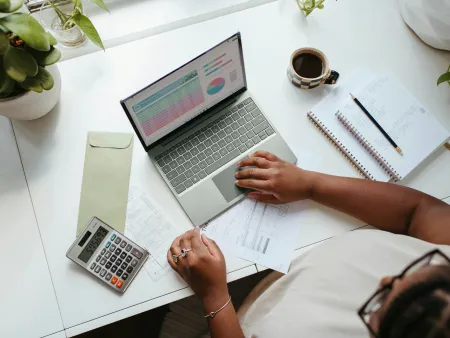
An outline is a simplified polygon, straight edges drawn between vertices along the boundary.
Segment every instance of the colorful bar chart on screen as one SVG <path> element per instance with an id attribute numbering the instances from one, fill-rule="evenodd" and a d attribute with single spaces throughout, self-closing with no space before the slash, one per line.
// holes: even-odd
<path id="1" fill-rule="evenodd" d="M 132 107 L 146 135 L 148 136 L 162 128 L 168 124 L 204 102 L 204 98 L 197 70 L 194 70 L 181 78 L 160 90 Z"/>
<path id="2" fill-rule="evenodd" d="M 205 75 L 206 76 L 208 76 L 219 70 L 232 62 L 231 58 L 230 60 L 226 61 L 227 62 L 222 63 L 218 66 L 214 68 L 213 69 L 209 68 Z"/>
<path id="3" fill-rule="evenodd" d="M 205 76 L 208 76 L 219 70 L 232 62 L 232 59 L 228 60 L 224 60 L 227 54 L 225 53 L 204 65 L 203 67 L 205 74 Z"/>
<path id="4" fill-rule="evenodd" d="M 204 65 L 203 67 L 205 71 L 206 73 L 207 71 L 207 70 L 214 67 L 222 62 L 222 60 L 226 55 L 226 53 L 224 53 L 213 60 Z"/>

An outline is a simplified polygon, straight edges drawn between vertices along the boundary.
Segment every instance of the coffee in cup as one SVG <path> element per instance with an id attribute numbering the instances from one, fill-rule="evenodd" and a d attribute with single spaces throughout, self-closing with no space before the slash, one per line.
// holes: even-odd
<path id="1" fill-rule="evenodd" d="M 311 89 L 317 87 L 322 84 L 335 84 L 339 77 L 339 73 L 329 68 L 329 63 L 324 53 L 314 48 L 302 48 L 297 50 L 292 54 L 287 74 L 290 81 L 295 85 L 303 89 Z"/>

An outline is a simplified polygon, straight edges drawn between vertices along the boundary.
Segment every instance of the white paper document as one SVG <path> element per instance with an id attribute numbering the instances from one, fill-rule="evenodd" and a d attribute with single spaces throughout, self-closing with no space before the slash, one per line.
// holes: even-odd
<path id="1" fill-rule="evenodd" d="M 149 255 L 149 256 L 146 262 L 143 267 L 144 269 L 153 281 L 155 282 L 159 281 L 159 280 L 170 272 L 174 272 L 173 271 L 170 266 L 167 262 L 163 265 L 161 265 L 154 259 L 152 255 Z M 126 227 L 125 232 L 125 236 L 137 243 L 140 244 L 129 230 L 128 231 Z"/>
<path id="2" fill-rule="evenodd" d="M 165 216 L 150 198 L 150 197 L 137 187 L 131 186 L 129 191 L 127 211 L 125 235 L 149 251 L 151 255 L 144 266 L 150 276 L 154 282 L 158 280 L 170 271 L 170 267 L 167 261 L 167 253 L 173 240 L 179 235 L 179 231 Z"/>
<path id="3" fill-rule="evenodd" d="M 267 267 L 284 273 L 288 271 L 300 227 L 299 218 L 302 207 L 301 202 L 282 205 L 272 205 L 261 203 L 251 199 L 245 199 L 203 227 L 202 232 L 217 242 L 220 248 L 226 252 Z"/>

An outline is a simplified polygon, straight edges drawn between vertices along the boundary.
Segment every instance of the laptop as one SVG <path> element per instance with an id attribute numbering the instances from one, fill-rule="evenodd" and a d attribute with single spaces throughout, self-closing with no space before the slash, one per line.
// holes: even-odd
<path id="1" fill-rule="evenodd" d="M 246 191 L 235 186 L 236 163 L 259 149 L 268 151 L 289 162 L 294 163 L 298 160 L 247 89 L 241 37 L 240 32 L 232 36 L 152 84 L 123 100 L 121 104 L 144 148 L 152 161 L 190 219 L 195 226 L 201 226 L 246 196 Z"/>

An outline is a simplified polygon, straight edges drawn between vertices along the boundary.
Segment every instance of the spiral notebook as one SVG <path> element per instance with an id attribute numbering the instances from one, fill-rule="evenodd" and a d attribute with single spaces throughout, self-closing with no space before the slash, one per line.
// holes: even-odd
<path id="1" fill-rule="evenodd" d="M 400 180 L 405 177 L 439 147 L 443 145 L 449 138 L 450 134 L 426 109 L 395 77 L 387 75 L 380 76 L 354 76 L 334 91 L 308 113 L 308 116 L 366 178 L 379 181 Z M 396 152 L 394 148 L 350 97 L 349 92 L 356 96 L 383 128 L 403 150 L 403 155 Z"/>

